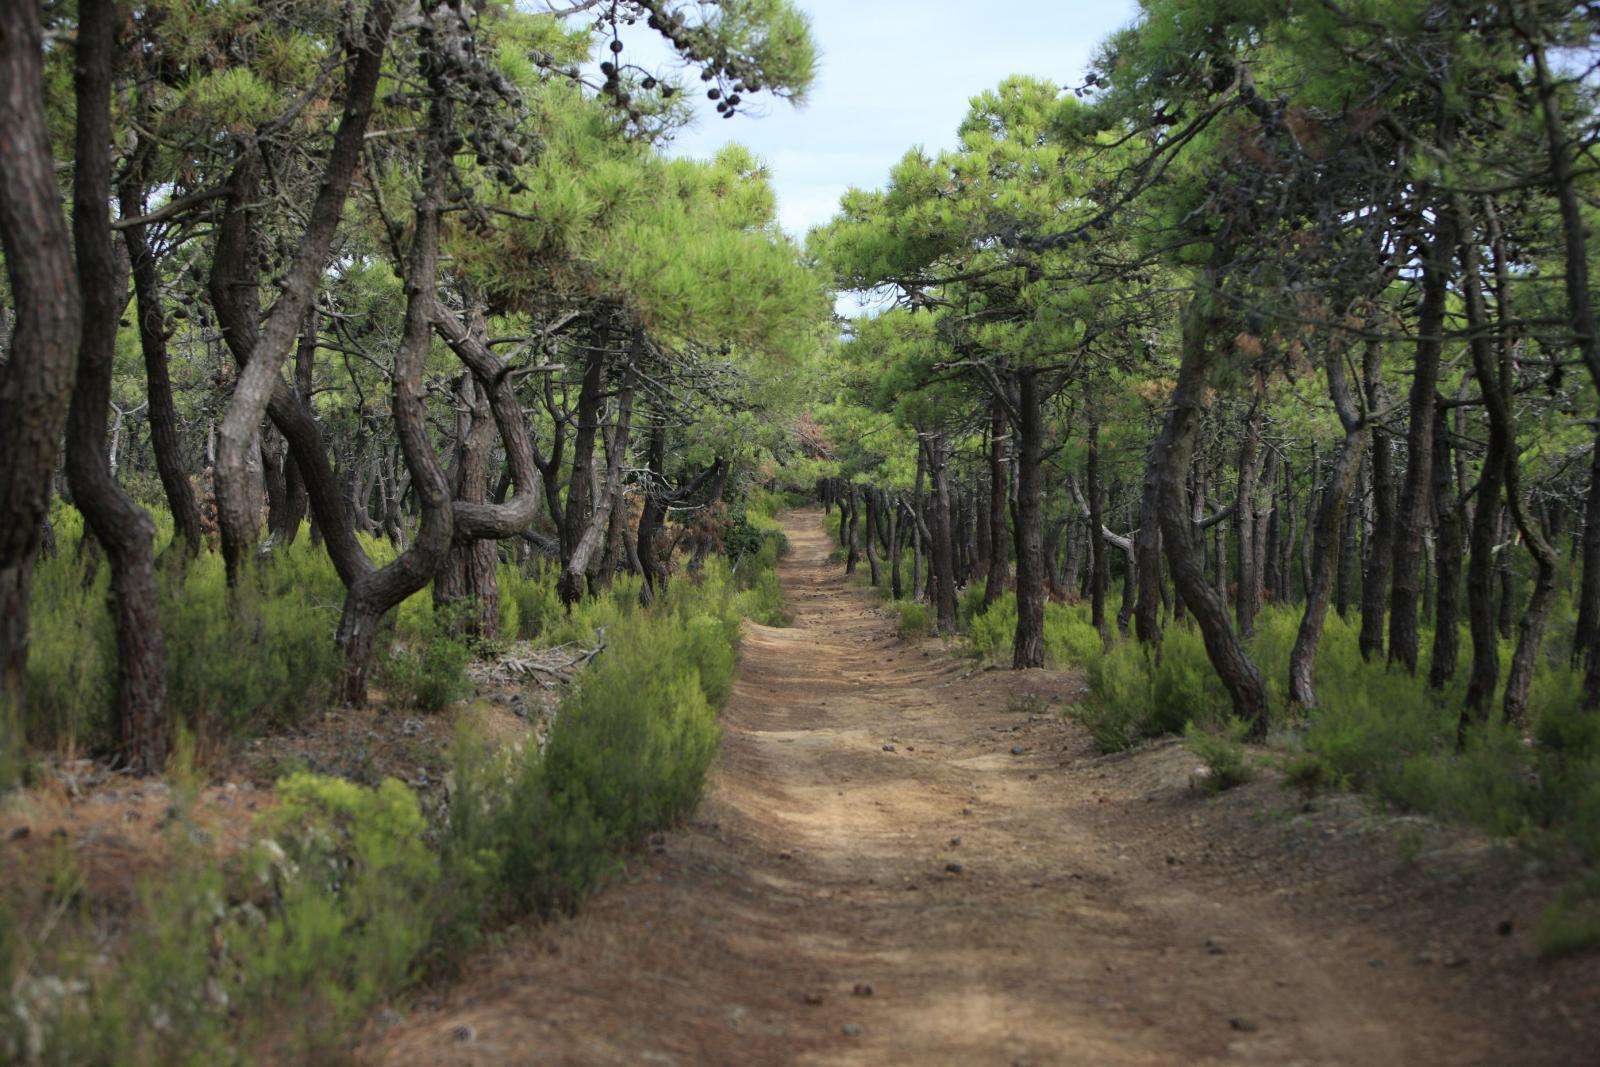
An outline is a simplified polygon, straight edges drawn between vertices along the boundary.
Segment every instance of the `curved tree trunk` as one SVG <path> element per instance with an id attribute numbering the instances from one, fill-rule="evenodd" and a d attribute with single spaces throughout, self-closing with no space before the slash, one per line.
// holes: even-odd
<path id="1" fill-rule="evenodd" d="M 1325 362 L 1330 397 L 1345 431 L 1329 472 L 1311 536 L 1311 561 L 1306 603 L 1289 662 L 1289 700 L 1305 708 L 1316 707 L 1314 679 L 1316 657 L 1339 562 L 1339 552 L 1352 490 L 1366 442 L 1366 430 L 1350 403 L 1343 370 L 1343 352 L 1330 350 Z"/>
<path id="2" fill-rule="evenodd" d="M 1389 434 L 1374 421 L 1372 432 L 1369 471 L 1373 505 L 1373 523 L 1366 539 L 1366 556 L 1362 579 L 1360 649 L 1364 658 L 1370 660 L 1384 651 L 1384 628 L 1394 532 L 1394 517 L 1392 483 L 1393 458 Z M 1369 412 L 1380 408 L 1379 386 L 1380 347 L 1375 343 L 1368 345 L 1364 355 L 1363 378 Z"/>
<path id="3" fill-rule="evenodd" d="M 22 710 L 24 672 L 27 658 L 31 575 L 49 505 L 51 478 L 66 421 L 83 310 L 57 185 L 43 100 L 43 44 L 37 3 L 0 3 L 0 239 L 16 312 L 7 362 L 0 366 L 0 525 L 0 714 Z"/>
<path id="4" fill-rule="evenodd" d="M 182 461 L 178 417 L 170 376 L 167 343 L 167 325 L 161 299 L 159 265 L 149 245 L 144 223 L 125 227 L 123 235 L 128 251 L 136 299 L 136 318 L 145 368 L 151 446 L 164 495 L 174 521 L 174 544 L 180 558 L 197 556 L 204 544 L 203 524 L 195 494 Z M 119 185 L 119 209 L 124 219 L 140 217 L 145 212 L 145 195 L 142 181 L 134 175 L 143 165 L 145 149 L 137 149 L 130 176 Z"/>
<path id="5" fill-rule="evenodd" d="M 1157 466 L 1163 541 L 1174 581 L 1199 627 L 1210 661 L 1231 696 L 1234 714 L 1246 721 L 1249 737 L 1264 737 L 1268 720 L 1267 696 L 1262 677 L 1230 627 L 1226 604 L 1208 581 L 1194 551 L 1185 488 L 1213 356 L 1209 344 L 1216 322 L 1215 267 L 1207 267 L 1184 316 L 1180 370 L 1162 430 L 1149 460 Z"/>
<path id="6" fill-rule="evenodd" d="M 212 277 L 213 301 L 245 304 L 233 318 L 235 325 L 249 322 L 248 330 L 223 329 L 241 370 L 219 430 L 216 473 L 218 518 L 230 581 L 236 581 L 246 552 L 257 537 L 257 518 L 250 490 L 250 466 L 259 431 L 280 378 L 280 370 L 298 333 L 327 263 L 347 195 L 360 160 L 395 9 L 394 0 L 375 0 L 350 48 L 352 54 L 341 119 L 300 246 L 284 277 L 282 294 L 257 332 L 252 263 L 244 263 L 253 280 L 244 292 L 234 291 L 241 280 L 234 261 Z M 240 217 L 255 193 L 256 152 L 246 149 L 245 171 L 230 198 L 228 214 Z"/>
<path id="7" fill-rule="evenodd" d="M 441 179 L 445 105 L 442 94 L 434 101 L 423 192 L 416 209 L 416 226 L 405 274 L 407 301 L 404 334 L 395 359 L 391 411 L 421 516 L 416 538 L 394 561 L 378 570 L 364 572 L 349 585 L 335 640 L 345 656 L 340 681 L 340 699 L 353 706 L 364 703 L 375 638 L 384 615 L 435 576 L 451 547 L 453 528 L 450 485 L 434 451 L 426 423 L 423 372 L 431 336 L 438 254 L 439 204 L 437 188 Z"/>
<path id="8" fill-rule="evenodd" d="M 111 570 L 110 598 L 118 654 L 113 711 L 121 757 L 136 774 L 152 774 L 162 769 L 169 744 L 166 713 L 165 651 L 158 608 L 153 549 L 154 523 L 113 480 L 106 453 L 106 427 L 120 314 L 126 302 L 126 281 L 115 253 L 109 216 L 111 127 L 110 108 L 117 18 L 114 0 L 80 0 L 75 69 L 76 124 L 73 225 L 83 312 L 77 374 L 67 425 L 66 468 L 74 499 L 105 553 Z"/>

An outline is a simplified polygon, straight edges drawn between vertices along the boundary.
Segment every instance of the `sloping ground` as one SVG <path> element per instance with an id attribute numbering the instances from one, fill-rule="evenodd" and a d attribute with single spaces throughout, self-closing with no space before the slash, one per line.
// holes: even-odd
<path id="1" fill-rule="evenodd" d="M 1600 986 L 1593 958 L 1549 964 L 1534 959 L 1521 933 L 1551 888 L 1525 858 L 1458 834 L 1370 816 L 1349 800 L 1312 805 L 1265 781 L 1209 801 L 1185 786 L 1195 760 L 1173 744 L 1118 758 L 1094 758 L 1081 732 L 1044 709 L 1076 695 L 1071 675 L 979 671 L 938 648 L 902 643 L 871 598 L 840 576 L 814 511 L 789 517 L 793 553 L 780 574 L 795 624 L 782 630 L 750 625 L 709 795 L 694 825 L 664 837 L 576 918 L 512 936 L 470 964 L 461 981 L 378 1023 L 363 1055 L 376 1063 L 1003 1063 L 1519 1064 L 1584 1062 L 1593 1051 Z"/>

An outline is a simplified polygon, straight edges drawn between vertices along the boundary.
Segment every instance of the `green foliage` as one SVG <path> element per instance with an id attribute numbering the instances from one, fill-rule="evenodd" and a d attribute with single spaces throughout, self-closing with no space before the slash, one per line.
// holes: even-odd
<path id="1" fill-rule="evenodd" d="M 1255 773 L 1241 740 L 1247 728 L 1246 724 L 1235 718 L 1215 728 L 1203 728 L 1192 722 L 1186 727 L 1185 734 L 1189 748 L 1205 764 L 1207 773 L 1198 779 L 1201 789 L 1214 795 L 1243 784 L 1253 779 Z"/>
<path id="2" fill-rule="evenodd" d="M 502 563 L 498 569 L 498 585 L 502 607 L 502 632 L 524 639 L 537 639 L 555 626 L 565 613 L 557 587 L 559 573 L 553 566 L 535 566 L 531 569 L 511 563 Z"/>
<path id="3" fill-rule="evenodd" d="M 394 699 L 423 711 L 434 712 L 461 698 L 469 689 L 464 669 L 473 657 L 472 642 L 461 633 L 452 616 L 430 612 L 425 622 L 402 643 L 389 648 L 379 664 L 378 675 L 380 683 Z M 462 604 L 457 613 L 471 611 L 470 606 Z"/>
<path id="4" fill-rule="evenodd" d="M 1540 917 L 1533 931 L 1534 942 L 1542 956 L 1557 957 L 1591 950 L 1600 945 L 1600 875 L 1591 874 L 1587 879 L 1566 887 Z"/>
<path id="5" fill-rule="evenodd" d="M 195 731 L 235 735 L 294 720 L 325 705 L 340 663 L 332 638 L 344 592 L 324 550 L 303 536 L 256 563 L 230 593 L 220 557 L 210 553 L 159 575 L 159 609 L 167 651 L 168 707 Z M 53 520 L 60 550 L 37 564 L 30 602 L 33 621 L 26 678 L 27 708 L 26 734 L 37 744 L 104 746 L 110 739 L 109 707 L 116 657 L 107 600 L 109 568 L 101 565 L 90 582 L 83 557 L 77 550 L 84 529 L 78 512 L 63 503 L 55 509 Z"/>
<path id="6" fill-rule="evenodd" d="M 896 612 L 898 619 L 897 629 L 900 636 L 907 639 L 916 639 L 924 637 L 930 632 L 932 623 L 931 615 L 928 606 L 920 601 L 910 600 L 892 600 L 890 606 Z"/>

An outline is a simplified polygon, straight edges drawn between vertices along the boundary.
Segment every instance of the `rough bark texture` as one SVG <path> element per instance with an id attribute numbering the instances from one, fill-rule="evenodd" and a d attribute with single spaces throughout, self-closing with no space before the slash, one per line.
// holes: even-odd
<path id="1" fill-rule="evenodd" d="M 1433 507 L 1435 515 L 1435 554 L 1436 566 L 1434 614 L 1435 626 L 1429 669 L 1429 686 L 1441 690 L 1454 675 L 1459 661 L 1459 626 L 1463 541 L 1463 517 L 1460 497 L 1455 487 L 1448 428 L 1444 406 L 1440 402 L 1435 409 L 1433 472 Z"/>
<path id="2" fill-rule="evenodd" d="M 1005 413 L 1002 405 L 997 398 L 991 405 L 989 467 L 989 487 L 986 529 L 989 548 L 987 559 L 987 571 L 983 607 L 988 608 L 1004 591 L 1007 570 L 1005 549 L 1007 485 L 1006 428 Z"/>
<path id="3" fill-rule="evenodd" d="M 1393 459 L 1389 434 L 1375 421 L 1372 427 L 1371 454 L 1369 469 L 1373 519 L 1366 541 L 1366 556 L 1362 582 L 1360 648 L 1363 658 L 1370 660 L 1384 650 L 1384 627 L 1391 564 L 1394 518 L 1392 487 Z M 1381 351 L 1377 344 L 1367 346 L 1364 358 L 1364 386 L 1369 412 L 1380 408 L 1378 375 Z"/>
<path id="4" fill-rule="evenodd" d="M 161 300 L 159 266 L 149 244 L 144 223 L 125 227 L 123 237 L 128 251 L 135 293 L 137 323 L 146 375 L 146 390 L 151 446 L 164 495 L 174 521 L 174 547 L 192 559 L 204 546 L 204 532 L 197 499 L 183 463 L 180 446 L 179 421 L 169 371 L 166 320 Z M 140 180 L 131 176 L 119 186 L 119 209 L 124 218 L 137 218 L 145 212 L 145 195 Z M 142 167 L 143 153 L 137 155 L 131 166 Z"/>
<path id="5" fill-rule="evenodd" d="M 497 580 L 498 551 L 491 540 L 464 539 L 457 535 L 433 583 L 433 600 L 435 607 L 464 612 L 455 622 L 463 633 L 490 639 L 498 635 L 499 599 Z M 484 389 L 470 373 L 463 375 L 456 385 L 458 404 L 455 448 L 447 477 L 455 501 L 480 504 L 488 502 L 488 452 L 494 439 L 495 426 Z"/>
<path id="6" fill-rule="evenodd" d="M 946 444 L 942 433 L 922 436 L 931 489 L 929 505 L 930 574 L 936 630 L 941 633 L 954 634 L 957 630 L 955 562 L 952 542 L 950 496 L 948 480 Z"/>
<path id="7" fill-rule="evenodd" d="M 426 393 L 422 376 L 431 334 L 438 261 L 439 202 L 437 188 L 440 178 L 445 122 L 440 113 L 446 105 L 436 99 L 423 192 L 416 209 L 416 226 L 405 273 L 407 304 L 403 337 L 395 359 L 391 411 L 420 513 L 419 529 L 413 543 L 393 561 L 379 570 L 364 572 L 349 587 L 335 640 L 345 655 L 339 691 L 346 704 L 364 704 L 374 640 L 384 614 L 432 579 L 450 550 L 453 531 L 451 489 L 429 437 L 425 413 Z"/>
<path id="8" fill-rule="evenodd" d="M 32 570 L 50 497 L 50 480 L 65 425 L 81 323 L 79 290 L 57 186 L 42 93 L 42 37 L 36 3 L 0 3 L 0 232 L 15 313 L 8 360 L 0 369 L 0 713 L 21 712 L 23 674 L 27 658 L 28 604 Z"/>
<path id="9" fill-rule="evenodd" d="M 1453 263 L 1458 230 L 1453 210 L 1439 210 L 1431 239 L 1423 255 L 1420 304 L 1408 407 L 1407 465 L 1397 508 L 1391 582 L 1388 659 L 1415 675 L 1419 651 L 1418 625 L 1419 567 L 1424 537 L 1428 527 L 1435 398 L 1438 384 L 1443 325 L 1448 297 L 1447 284 Z"/>
<path id="10" fill-rule="evenodd" d="M 81 0 L 74 73 L 76 113 L 73 228 L 83 313 L 76 379 L 67 425 L 66 469 L 74 500 L 105 553 L 111 571 L 110 602 L 117 653 L 112 709 L 121 759 L 136 774 L 151 774 L 162 770 L 168 748 L 165 651 L 158 609 L 153 550 L 154 525 L 148 514 L 119 488 L 112 476 L 107 457 L 106 428 L 120 314 L 126 302 L 126 279 L 116 256 L 109 216 L 111 127 L 110 108 L 116 21 L 115 0 Z"/>
<path id="11" fill-rule="evenodd" d="M 1212 664 L 1230 694 L 1234 713 L 1244 720 L 1252 737 L 1264 736 L 1267 725 L 1267 697 L 1262 677 L 1230 627 L 1226 603 L 1208 581 L 1194 550 L 1185 483 L 1191 461 L 1213 355 L 1209 344 L 1216 322 L 1214 268 L 1207 268 L 1184 316 L 1181 363 L 1162 431 L 1149 459 L 1157 466 L 1161 505 L 1160 512 L 1164 546 L 1174 581 L 1196 621 Z"/>
<path id="12" fill-rule="evenodd" d="M 345 201 L 360 158 L 395 8 L 394 0 L 375 0 L 359 33 L 353 38 L 341 119 L 300 246 L 284 277 L 282 293 L 246 351 L 243 338 L 228 338 L 241 368 L 228 409 L 219 427 L 216 475 L 218 519 L 230 578 L 236 580 L 245 553 L 256 538 L 258 520 L 249 489 L 249 467 L 261 424 L 276 390 L 282 383 L 279 375 L 326 266 Z M 215 282 L 231 287 L 238 279 L 225 276 Z M 257 309 L 242 309 L 252 323 Z M 229 210 L 243 209 L 236 201 Z"/>
<path id="13" fill-rule="evenodd" d="M 1306 604 L 1290 656 L 1289 673 L 1289 699 L 1305 708 L 1316 707 L 1314 677 L 1316 656 L 1339 563 L 1340 547 L 1352 490 L 1365 446 L 1367 434 L 1350 401 L 1344 376 L 1342 352 L 1332 350 L 1325 361 L 1330 398 L 1345 430 L 1329 472 L 1311 534 L 1312 550 Z"/>
<path id="14" fill-rule="evenodd" d="M 1013 669 L 1044 667 L 1044 633 L 1045 585 L 1042 518 L 1042 461 L 1044 430 L 1039 381 L 1037 372 L 1023 372 L 1018 380 L 1017 483 L 1015 544 L 1017 559 L 1017 619 L 1014 637 Z M 1003 540 L 995 545 L 995 556 L 1001 556 Z"/>

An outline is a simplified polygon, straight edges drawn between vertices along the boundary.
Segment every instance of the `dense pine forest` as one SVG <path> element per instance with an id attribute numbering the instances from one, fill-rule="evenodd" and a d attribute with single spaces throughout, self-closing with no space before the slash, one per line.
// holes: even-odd
<path id="1" fill-rule="evenodd" d="M 1083 64 L 964 86 L 970 105 L 802 235 L 780 223 L 781 173 L 737 139 L 834 76 L 811 5 L 791 0 L 15 0 L 0 7 L 0 1060 L 19 1063 L 404 1062 L 1569 1062 L 1600 1033 L 1600 358 L 1591 243 L 1600 208 L 1600 13 L 1581 3 L 1139 1 Z M 696 123 L 728 138 L 711 154 L 683 148 Z"/>

